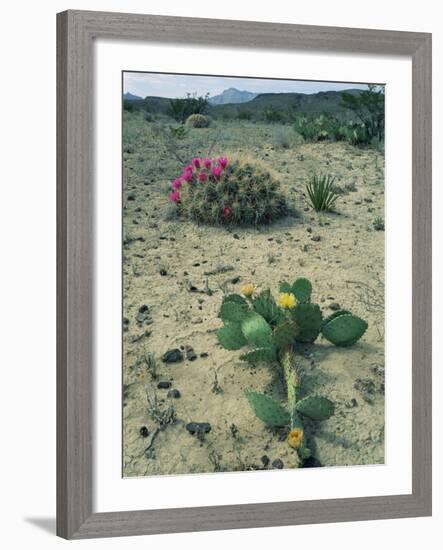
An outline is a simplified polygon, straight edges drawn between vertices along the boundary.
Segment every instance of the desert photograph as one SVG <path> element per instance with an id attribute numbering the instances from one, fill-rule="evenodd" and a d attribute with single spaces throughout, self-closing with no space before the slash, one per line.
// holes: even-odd
<path id="1" fill-rule="evenodd" d="M 122 476 L 129 477 L 384 464 L 384 427 L 384 280 L 385 258 L 384 231 L 384 85 L 373 83 L 344 83 L 217 76 L 124 72 L 122 79 L 122 177 L 123 293 Z"/>

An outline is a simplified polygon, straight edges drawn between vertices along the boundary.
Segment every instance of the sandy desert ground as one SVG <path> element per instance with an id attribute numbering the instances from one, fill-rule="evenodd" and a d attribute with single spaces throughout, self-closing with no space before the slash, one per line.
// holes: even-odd
<path id="1" fill-rule="evenodd" d="M 297 454 L 287 445 L 285 431 L 267 429 L 251 410 L 243 392 L 247 389 L 266 391 L 284 401 L 284 386 L 277 371 L 268 366 L 251 367 L 238 360 L 240 353 L 225 350 L 217 343 L 216 330 L 221 324 L 218 313 L 224 293 L 238 292 L 243 283 L 254 282 L 261 289 L 271 288 L 275 295 L 279 281 L 307 277 L 314 286 L 312 301 L 318 302 L 326 315 L 338 305 L 366 319 L 370 326 L 360 342 L 350 348 L 336 348 L 320 337 L 315 344 L 297 347 L 306 390 L 327 396 L 336 403 L 336 413 L 329 420 L 307 426 L 310 446 L 323 467 L 384 463 L 384 289 L 384 231 L 374 230 L 373 222 L 376 215 L 384 219 L 384 155 L 371 148 L 357 148 L 343 142 L 295 143 L 279 148 L 275 140 L 276 125 L 241 123 L 235 126 L 192 130 L 194 154 L 204 153 L 206 145 L 218 134 L 214 152 L 245 151 L 265 161 L 279 174 L 283 190 L 298 213 L 268 227 L 228 229 L 195 225 L 186 221 L 171 218 L 166 186 L 179 170 L 179 163 L 159 146 L 155 124 L 136 114 L 124 114 L 123 267 L 124 299 L 123 476 L 137 476 L 245 470 L 280 467 L 298 467 Z M 305 183 L 313 170 L 334 175 L 341 193 L 336 205 L 336 213 L 318 214 L 308 205 L 305 194 Z M 185 429 L 189 422 L 209 422 L 211 430 L 202 438 Z M 162 355 L 175 348 L 183 351 L 183 362 L 163 363 Z M 160 428 L 150 409 L 156 395 L 156 412 L 173 421 Z M 155 376 L 148 364 L 152 353 L 158 361 Z"/>

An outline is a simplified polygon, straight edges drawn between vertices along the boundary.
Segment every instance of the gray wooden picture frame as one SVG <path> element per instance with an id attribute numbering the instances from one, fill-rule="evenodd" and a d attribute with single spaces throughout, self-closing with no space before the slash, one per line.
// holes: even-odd
<path id="1" fill-rule="evenodd" d="M 431 79 L 431 34 L 421 33 L 294 25 L 284 24 L 81 11 L 67 11 L 57 15 L 57 389 L 57 535 L 69 539 L 243 528 L 424 516 L 431 515 Z M 93 178 L 93 41 L 98 38 L 233 46 L 239 47 L 409 56 L 412 60 L 413 124 L 412 162 L 413 176 L 412 204 L 413 248 L 412 275 L 413 279 L 412 376 L 412 494 L 403 495 L 169 509 L 100 513 L 93 513 L 92 451 L 93 347 Z"/>

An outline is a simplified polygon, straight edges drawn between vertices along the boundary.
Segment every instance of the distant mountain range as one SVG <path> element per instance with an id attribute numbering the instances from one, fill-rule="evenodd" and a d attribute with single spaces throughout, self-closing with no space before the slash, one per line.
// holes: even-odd
<path id="1" fill-rule="evenodd" d="M 259 94 L 247 91 L 242 91 L 235 88 L 230 88 L 225 90 L 220 94 L 209 98 L 209 103 L 213 105 L 235 104 L 244 103 L 250 101 L 255 98 Z"/>
<path id="2" fill-rule="evenodd" d="M 135 95 L 129 92 L 127 92 L 123 94 L 123 99 L 129 101 L 139 101 L 143 99 L 142 97 Z"/>

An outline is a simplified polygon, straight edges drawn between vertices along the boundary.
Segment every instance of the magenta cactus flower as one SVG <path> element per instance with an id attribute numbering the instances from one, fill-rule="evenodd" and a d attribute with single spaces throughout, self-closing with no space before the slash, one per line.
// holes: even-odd
<path id="1" fill-rule="evenodd" d="M 179 202 L 180 200 L 180 192 L 178 191 L 174 191 L 169 194 L 169 200 L 175 203 Z"/>
<path id="2" fill-rule="evenodd" d="M 183 183 L 183 182 L 179 177 L 172 182 L 172 188 L 173 190 L 177 190 L 180 189 Z"/>
<path id="3" fill-rule="evenodd" d="M 220 168 L 225 169 L 228 164 L 228 158 L 227 156 L 223 156 L 218 159 L 218 164 L 222 167 Z"/>
<path id="4" fill-rule="evenodd" d="M 192 159 L 192 166 L 197 169 L 200 169 L 201 167 L 201 159 L 197 157 Z"/>
<path id="5" fill-rule="evenodd" d="M 188 182 L 190 182 L 193 178 L 193 172 L 186 169 L 185 170 L 182 175 L 182 179 Z"/>
<path id="6" fill-rule="evenodd" d="M 223 217 L 226 219 L 230 217 L 232 213 L 232 211 L 230 207 L 225 207 L 223 210 Z"/>
<path id="7" fill-rule="evenodd" d="M 217 165 L 211 169 L 212 174 L 216 180 L 219 180 L 221 176 L 222 170 L 221 166 Z"/>
<path id="8" fill-rule="evenodd" d="M 203 164 L 206 169 L 210 169 L 212 164 L 212 160 L 208 158 L 204 158 L 206 159 L 203 159 Z"/>
<path id="9" fill-rule="evenodd" d="M 207 173 L 205 172 L 200 172 L 198 176 L 198 178 L 201 183 L 205 183 L 207 180 Z"/>

